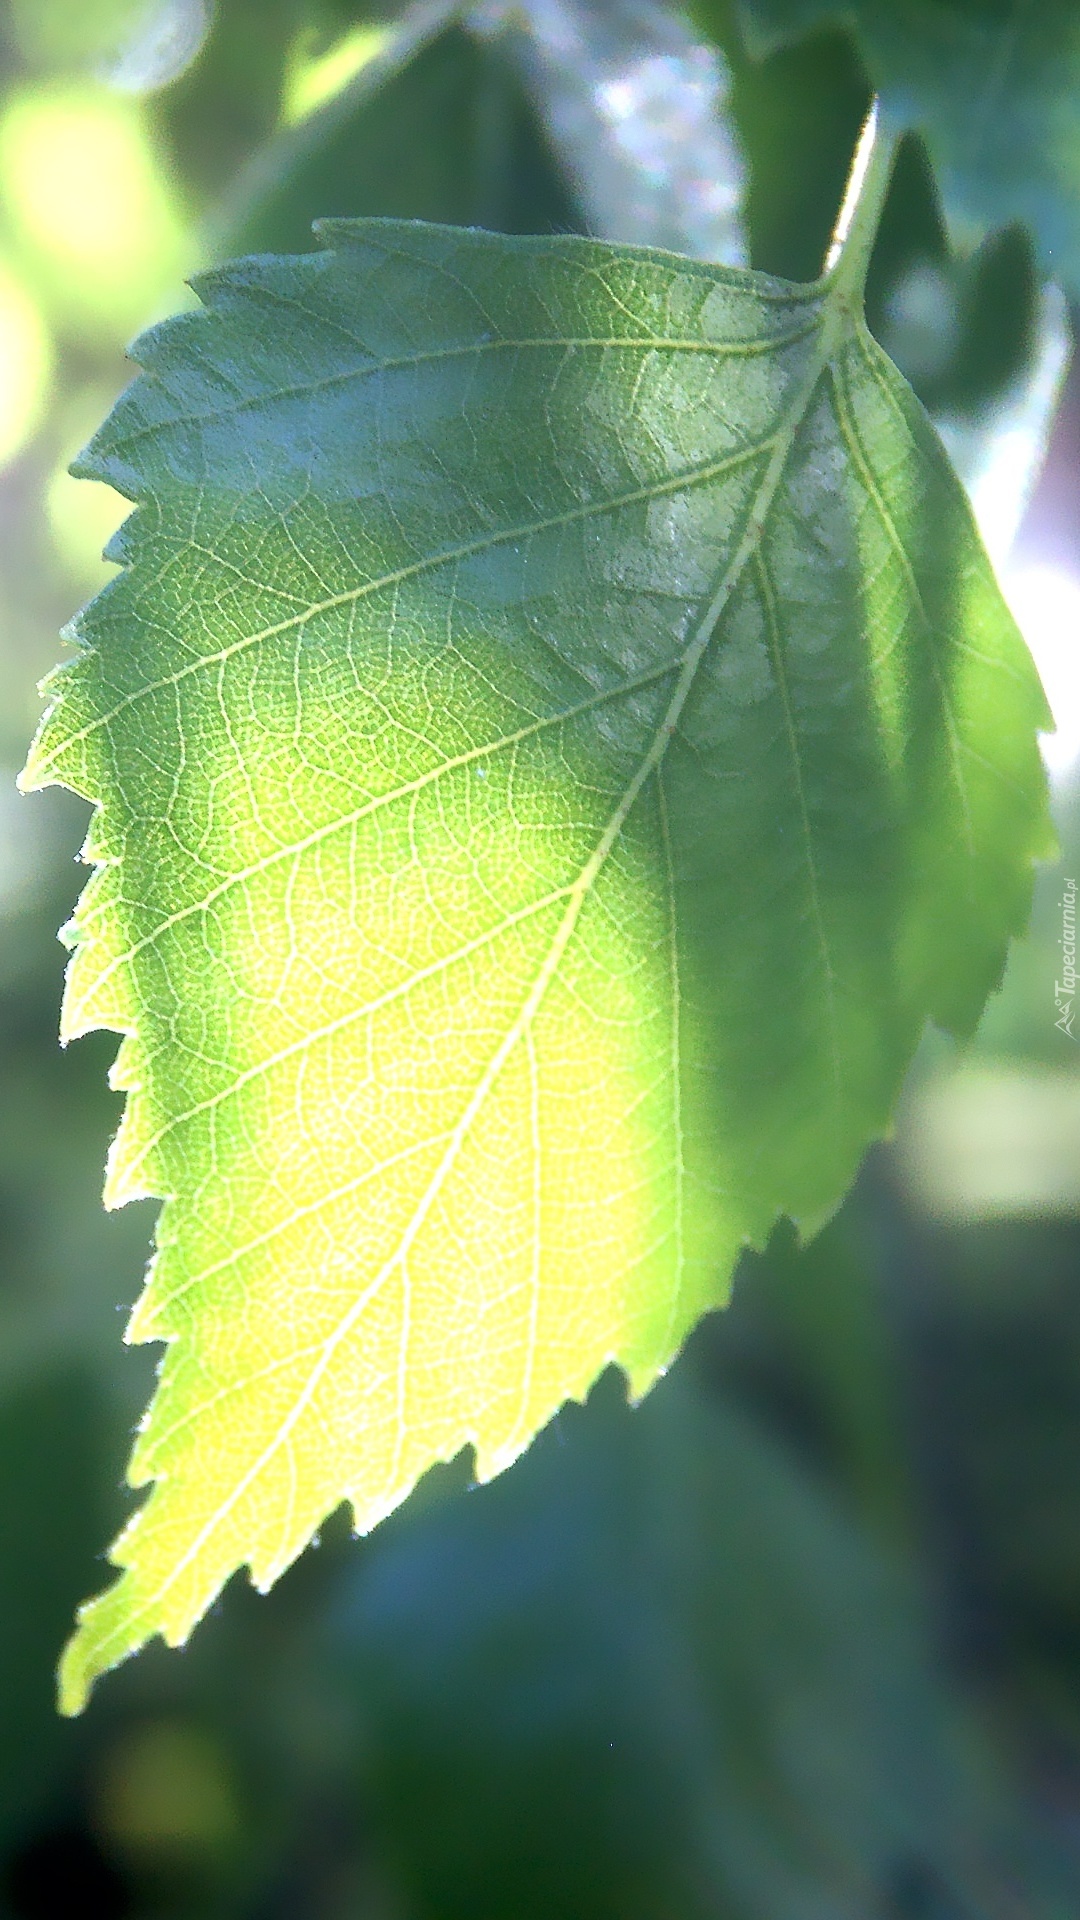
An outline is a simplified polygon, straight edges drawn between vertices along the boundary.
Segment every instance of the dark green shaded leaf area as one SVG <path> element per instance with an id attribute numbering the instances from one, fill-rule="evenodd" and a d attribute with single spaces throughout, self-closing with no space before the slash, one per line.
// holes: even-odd
<path id="1" fill-rule="evenodd" d="M 82 463 L 141 504 L 114 549 L 128 568 L 82 618 L 79 657 L 59 675 L 26 779 L 68 785 L 98 805 L 89 851 L 99 868 L 77 912 L 64 1030 L 109 1026 L 127 1035 L 115 1075 L 129 1102 L 110 1162 L 109 1197 L 165 1196 L 156 1260 L 132 1335 L 170 1343 L 130 1472 L 156 1487 L 113 1551 L 122 1577 L 85 1611 L 63 1671 L 64 1704 L 156 1632 L 179 1643 L 238 1565 L 267 1587 L 344 1499 L 362 1531 L 386 1515 L 430 1464 L 472 1446 L 481 1479 L 508 1465 L 558 1407 L 616 1360 L 639 1396 L 668 1364 L 702 1311 L 725 1300 L 735 1259 L 784 1213 L 809 1233 L 838 1205 L 868 1141 L 886 1129 L 903 1072 L 927 1020 L 969 1033 L 1029 907 L 1032 860 L 1050 845 L 1035 729 L 1047 721 L 1038 681 L 976 539 L 965 500 L 917 401 L 865 330 L 849 270 L 808 287 L 569 237 L 532 241 L 389 222 L 329 223 L 320 255 L 241 262 L 201 281 L 205 310 L 156 329 L 137 349 L 145 370 Z"/>
<path id="2" fill-rule="evenodd" d="M 223 0 L 215 9 L 210 34 L 197 60 L 176 82 L 151 99 L 148 110 L 163 135 L 191 202 L 198 207 L 222 192 L 237 167 L 271 136 L 279 120 L 289 49 L 312 16 L 304 0 Z"/>
<path id="3" fill-rule="evenodd" d="M 742 212 L 753 266 L 771 274 L 808 281 L 816 277 L 827 252 L 855 147 L 873 97 L 849 35 L 840 31 L 824 32 L 753 58 L 729 5 L 711 11 L 705 24 L 714 30 L 731 73 L 731 111 L 746 158 L 748 174 Z M 889 216 L 899 197 L 895 168 L 888 201 Z"/>
<path id="4" fill-rule="evenodd" d="M 909 0 L 903 7 L 884 0 L 736 0 L 751 53 L 762 55 L 828 27 L 851 28 L 872 86 L 880 92 L 886 121 L 896 129 L 917 128 L 926 138 L 955 234 L 965 244 L 1015 220 L 1025 221 L 1034 233 L 1043 270 L 1076 291 L 1080 284 L 1080 13 L 1071 0 L 1043 0 L 1042 4 L 1019 8 L 1010 0 Z M 694 0 L 701 23 L 720 34 L 728 27 L 731 10 L 722 0 Z"/>
<path id="5" fill-rule="evenodd" d="M 6 1545 L 0 1566 L 0 1687 L 6 1722 L 21 1728 L 18 1742 L 0 1738 L 0 1849 L 5 1850 L 36 1800 L 63 1747 L 62 1731 L 52 1708 L 52 1669 L 69 1611 L 94 1564 L 101 1529 L 112 1521 L 106 1487 L 120 1460 L 102 1461 L 102 1396 L 88 1370 L 69 1365 L 25 1382 L 0 1403 L 0 1523 Z"/>
<path id="6" fill-rule="evenodd" d="M 216 244 L 220 253 L 303 250 L 311 244 L 311 225 L 315 217 L 379 214 L 524 233 L 581 230 L 582 218 L 504 43 L 452 26 L 418 50 L 395 71 L 384 72 L 380 64 L 299 127 L 281 134 L 265 151 L 222 220 Z"/>
<path id="7" fill-rule="evenodd" d="M 569 1409 L 510 1478 L 427 1514 L 397 1517 L 334 1595 L 323 1654 L 341 1689 L 359 1702 L 364 1726 L 359 1773 L 412 1913 L 464 1920 L 572 1914 L 579 1920 L 688 1920 L 939 1915 L 965 1920 L 1000 1912 L 1018 1861 L 994 1773 L 972 1767 L 912 1584 L 855 1531 L 838 1501 L 736 1401 L 702 1391 L 701 1349 L 631 1415 L 611 1378 L 601 1382 L 585 1410 Z M 1041 1913 L 1037 1875 L 1024 1888 Z"/>

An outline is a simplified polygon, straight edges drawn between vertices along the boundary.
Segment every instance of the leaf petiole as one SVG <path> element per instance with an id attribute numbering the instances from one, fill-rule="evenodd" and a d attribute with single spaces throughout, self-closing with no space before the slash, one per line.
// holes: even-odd
<path id="1" fill-rule="evenodd" d="M 890 182 L 895 151 L 895 137 L 881 132 L 879 99 L 875 96 L 855 149 L 845 191 L 823 267 L 823 277 L 841 283 L 845 291 L 861 303 L 867 272 Z"/>

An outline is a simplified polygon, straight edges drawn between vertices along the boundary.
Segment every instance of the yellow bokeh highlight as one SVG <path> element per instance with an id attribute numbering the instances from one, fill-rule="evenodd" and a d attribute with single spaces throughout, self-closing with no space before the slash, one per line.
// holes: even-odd
<path id="1" fill-rule="evenodd" d="M 123 1731 L 105 1756 L 95 1795 L 94 1824 L 109 1844 L 126 1855 L 182 1854 L 195 1856 L 229 1843 L 241 1825 L 233 1774 L 222 1746 L 203 1727 L 181 1721 L 164 1720 L 141 1723 Z"/>
<path id="2" fill-rule="evenodd" d="M 303 36 L 294 53 L 286 79 L 283 102 L 283 119 L 287 125 L 295 125 L 308 118 L 342 91 L 370 61 L 382 51 L 389 37 L 388 28 L 375 26 L 361 26 L 349 32 L 324 54 L 314 57 L 304 49 L 311 44 L 308 36 Z"/>
<path id="3" fill-rule="evenodd" d="M 103 550 L 112 535 L 131 511 L 131 504 L 106 483 L 74 479 L 64 463 L 54 472 L 46 492 L 46 511 L 54 548 L 68 575 L 86 594 L 97 590 L 116 569 L 102 558 Z"/>
<path id="4" fill-rule="evenodd" d="M 65 407 L 60 421 L 61 453 L 46 484 L 43 503 L 54 552 L 72 586 L 86 598 L 99 590 L 117 569 L 103 558 L 103 549 L 131 511 L 131 503 L 105 482 L 76 479 L 69 470 L 72 462 L 106 418 L 115 398 L 115 388 L 102 382 L 85 386 Z"/>
<path id="5" fill-rule="evenodd" d="M 53 371 L 53 351 L 49 329 L 39 306 L 21 280 L 0 261 L 0 467 L 7 465 L 22 451 L 40 424 L 50 393 Z"/>
<path id="6" fill-rule="evenodd" d="M 13 239 L 41 293 L 68 329 L 96 339 L 124 336 L 150 318 L 166 292 L 191 264 L 182 218 L 152 144 L 138 103 L 86 84 L 24 91 L 15 95 L 0 118 L 0 198 Z"/>

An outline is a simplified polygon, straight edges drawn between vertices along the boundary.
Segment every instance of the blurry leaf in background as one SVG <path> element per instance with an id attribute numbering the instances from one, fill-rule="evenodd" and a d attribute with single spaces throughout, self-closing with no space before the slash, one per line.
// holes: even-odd
<path id="1" fill-rule="evenodd" d="M 852 27 L 871 83 L 880 92 L 886 121 L 898 128 L 915 127 L 926 137 L 954 236 L 967 251 L 989 230 L 1025 220 L 1036 238 L 1041 269 L 1080 293 L 1080 11 L 1073 0 L 1042 0 L 1020 9 L 1013 0 L 911 0 L 902 8 L 892 0 L 734 0 L 752 53 L 761 56 L 827 27 Z M 721 35 L 730 30 L 731 0 L 694 0 L 695 17 Z"/>
<path id="2" fill-rule="evenodd" d="M 568 182 L 561 176 L 520 75 L 502 41 L 451 27 L 415 49 L 390 42 L 383 61 L 370 62 L 340 94 L 264 151 L 248 176 L 242 177 L 219 219 L 213 245 L 218 256 L 264 251 L 302 251 L 312 247 L 311 223 L 315 217 L 375 213 L 517 232 L 544 232 L 581 228 Z"/>
<path id="3" fill-rule="evenodd" d="M 972 1765 L 910 1583 L 861 1539 L 813 1476 L 753 1420 L 696 1388 L 692 1351 L 640 1409 L 629 1411 L 609 1376 L 583 1409 L 569 1408 L 509 1477 L 436 1511 L 393 1519 L 343 1575 L 331 1622 L 326 1664 L 341 1692 L 354 1689 L 361 1715 L 360 1770 L 412 1912 L 450 1920 L 578 1919 L 781 1920 L 868 1920 L 869 1915 L 1005 1916 L 1013 1912 L 1015 1819 L 985 1763 Z M 1050 1920 L 1059 1913 L 1052 1871 L 1024 1880 L 1025 1913 Z"/>
<path id="4" fill-rule="evenodd" d="M 853 151 L 870 104 L 870 92 L 847 38 L 841 34 L 822 35 L 758 61 L 748 58 L 742 35 L 728 22 L 719 43 L 731 74 L 730 111 L 743 153 L 747 179 L 742 211 L 749 263 L 759 271 L 808 282 L 820 272 L 844 190 Z M 896 173 L 884 218 L 888 218 L 897 196 Z"/>
<path id="5" fill-rule="evenodd" d="M 905 1395 L 897 1370 L 897 1336 L 885 1310 L 879 1254 L 863 1200 L 868 1176 L 864 1174 L 854 1196 L 812 1242 L 803 1246 L 787 1223 L 779 1225 L 762 1256 L 746 1256 L 726 1316 L 706 1324 L 700 1342 L 710 1384 L 719 1392 L 754 1408 L 763 1420 L 785 1434 L 805 1466 L 840 1486 L 849 1508 L 874 1538 L 907 1555 L 915 1543 L 919 1523 L 905 1425 Z"/>
<path id="6" fill-rule="evenodd" d="M 7 0 L 8 28 L 23 59 L 32 65 L 54 68 L 86 66 L 114 48 L 118 40 L 131 30 L 145 10 L 146 0 Z"/>
<path id="7" fill-rule="evenodd" d="M 1024 376 L 1036 344 L 1041 283 L 1034 260 L 1030 234 L 1018 224 L 993 232 L 971 252 L 959 252 L 949 243 L 923 141 L 914 135 L 901 140 L 889 199 L 877 240 L 868 306 L 875 332 L 897 355 L 930 412 L 946 409 L 976 417 L 1011 384 Z"/>
<path id="8" fill-rule="evenodd" d="M 378 212 L 521 232 L 588 230 L 610 239 L 663 246 L 716 260 L 738 262 L 745 256 L 740 221 L 744 171 L 726 105 L 727 75 L 720 53 L 696 43 L 680 19 L 659 5 L 618 3 L 599 11 L 575 0 L 534 0 L 528 8 L 491 6 L 440 32 L 434 8 L 398 28 L 359 27 L 314 61 L 294 51 L 285 81 L 285 119 L 304 122 L 262 151 L 233 190 L 215 225 L 215 253 L 306 247 L 315 217 Z"/>
<path id="9" fill-rule="evenodd" d="M 73 1357 L 64 1367 L 43 1372 L 0 1396 L 0 1687 L 0 1858 L 46 1786 L 50 1770 L 70 1746 L 58 1729 L 49 1699 L 57 1638 L 69 1595 L 83 1583 L 96 1551 L 95 1534 L 113 1502 L 110 1495 L 115 1474 L 100 1395 L 91 1373 Z"/>
<path id="10" fill-rule="evenodd" d="M 19 91 L 6 102 L 0 116 L 0 209 L 20 261 L 60 330 L 89 344 L 113 343 L 144 322 L 168 289 L 172 294 L 191 258 L 191 246 L 173 190 L 150 141 L 140 106 L 99 87 L 69 85 Z"/>
<path id="11" fill-rule="evenodd" d="M 175 84 L 154 95 L 150 103 L 156 128 L 194 206 L 206 214 L 234 191 L 238 172 L 280 131 L 287 90 L 299 62 L 302 70 L 311 49 L 331 47 L 334 37 L 356 27 L 359 14 L 368 25 L 371 9 L 351 0 L 337 8 L 328 0 L 219 0 L 212 18 L 211 31 L 197 59 Z M 375 26 L 381 25 L 380 15 L 394 8 L 375 8 Z"/>
<path id="12" fill-rule="evenodd" d="M 57 916 L 70 902 L 73 858 L 85 816 L 73 807 L 46 822 L 39 839 L 19 842 L 20 867 L 2 874 L 0 933 L 0 1051 L 3 1063 L 0 1115 L 0 1221 L 7 1250 L 0 1285 L 0 1399 L 17 1391 L 24 1380 L 77 1361 L 92 1367 L 123 1417 L 115 1442 L 123 1451 L 127 1427 L 137 1411 L 140 1390 L 114 1366 L 118 1305 L 133 1295 L 144 1263 L 149 1222 L 145 1214 L 111 1219 L 100 1208 L 100 1145 L 115 1123 L 117 1102 L 103 1080 L 110 1054 L 49 1058 L 43 1045 L 54 1020 L 59 970 L 54 952 Z M 10 830 L 10 799 L 0 820 Z"/>
<path id="13" fill-rule="evenodd" d="M 981 429 L 986 410 L 1028 377 L 1046 332 L 1046 296 L 1025 229 L 1004 221 L 977 246 L 957 250 L 946 235 L 937 184 L 921 138 L 901 139 L 866 287 L 869 324 L 933 415 L 967 419 Z M 724 49 L 732 68 L 732 106 L 750 170 L 745 215 L 753 266 L 789 278 L 812 279 L 821 266 L 853 147 L 871 96 L 847 36 L 821 30 L 757 59 L 748 59 L 742 39 L 723 10 Z M 1053 326 L 1060 335 L 1065 325 L 1061 295 L 1053 295 Z"/>
<path id="14" fill-rule="evenodd" d="M 41 424 L 51 393 L 54 359 L 51 333 L 40 307 L 23 279 L 5 262 L 0 259 L 0 468 L 6 465 L 21 452 Z"/>

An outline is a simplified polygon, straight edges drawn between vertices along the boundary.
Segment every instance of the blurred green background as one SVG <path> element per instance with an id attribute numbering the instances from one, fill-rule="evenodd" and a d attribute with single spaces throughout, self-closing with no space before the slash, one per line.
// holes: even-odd
<path id="1" fill-rule="evenodd" d="M 120 1345 L 153 1230 L 150 1207 L 106 1217 L 98 1193 L 119 1099 L 107 1090 L 110 1036 L 56 1046 L 63 955 L 54 937 L 78 891 L 85 808 L 57 791 L 22 801 L 14 790 L 61 625 L 111 571 L 99 555 L 124 503 L 65 469 L 128 376 L 122 350 L 135 331 L 183 301 L 185 273 L 237 250 L 305 248 L 318 214 L 389 213 L 532 231 L 588 230 L 808 277 L 818 270 L 868 94 L 852 47 L 835 34 L 751 67 L 732 25 L 721 49 L 702 48 L 675 9 L 634 0 L 398 9 L 338 0 L 9 0 L 0 10 L 0 1856 L 0 1915 L 334 1920 L 1068 1920 L 1080 1911 L 1080 1043 L 1056 1026 L 1063 885 L 1080 871 L 1080 385 L 1069 372 L 1070 320 L 1060 294 L 1039 284 L 1024 233 L 1010 229 L 963 256 L 950 249 L 922 148 L 903 146 L 871 279 L 871 320 L 941 424 L 1054 700 L 1060 732 L 1049 744 L 1063 860 L 1040 875 L 1033 926 L 967 1055 L 931 1036 L 912 1074 L 895 1141 L 874 1151 L 843 1212 L 807 1251 L 782 1230 L 639 1411 L 608 1376 L 496 1484 L 470 1489 L 467 1460 L 439 1472 L 370 1541 L 352 1542 L 342 1517 L 265 1600 L 236 1580 L 183 1654 L 156 1647 L 102 1685 L 82 1721 L 55 1718 L 52 1670 L 76 1602 L 103 1582 L 102 1549 L 128 1508 L 122 1465 L 152 1378 L 153 1352 Z"/>

